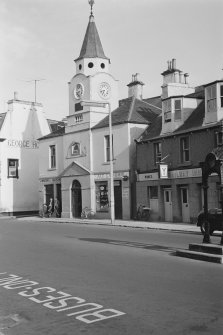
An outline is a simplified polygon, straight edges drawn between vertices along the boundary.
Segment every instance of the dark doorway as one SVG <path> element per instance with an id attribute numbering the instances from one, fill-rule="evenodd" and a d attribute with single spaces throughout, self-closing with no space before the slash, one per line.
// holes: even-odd
<path id="1" fill-rule="evenodd" d="M 115 214 L 115 219 L 122 219 L 122 188 L 121 181 L 114 181 L 114 190 Z"/>
<path id="2" fill-rule="evenodd" d="M 82 206 L 82 200 L 81 185 L 78 180 L 74 180 L 72 186 L 72 191 L 71 189 L 72 195 L 72 214 L 74 218 L 79 217 L 81 216 Z"/>
<path id="3" fill-rule="evenodd" d="M 52 184 L 48 184 L 50 185 L 45 185 L 45 202 L 47 206 L 48 206 L 50 202 L 50 198 L 54 199 L 54 185 Z"/>
<path id="4" fill-rule="evenodd" d="M 61 189 L 61 184 L 56 184 L 56 196 L 59 201 L 59 209 L 58 211 L 60 215 L 62 211 L 62 204 Z"/>

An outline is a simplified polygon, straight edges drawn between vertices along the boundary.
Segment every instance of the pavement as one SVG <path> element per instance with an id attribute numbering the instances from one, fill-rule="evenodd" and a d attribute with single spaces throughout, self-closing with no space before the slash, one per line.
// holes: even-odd
<path id="1" fill-rule="evenodd" d="M 184 232 L 200 233 L 200 228 L 196 226 L 196 224 L 187 223 L 157 222 L 138 221 L 134 220 L 115 220 L 113 224 L 111 224 L 111 220 L 107 219 L 92 219 L 58 218 L 53 217 L 49 218 L 44 218 L 36 216 L 28 217 L 16 217 L 17 220 L 26 220 L 46 222 L 71 223 L 83 224 L 100 225 L 116 226 L 125 227 L 140 228 L 147 229 L 166 230 Z"/>

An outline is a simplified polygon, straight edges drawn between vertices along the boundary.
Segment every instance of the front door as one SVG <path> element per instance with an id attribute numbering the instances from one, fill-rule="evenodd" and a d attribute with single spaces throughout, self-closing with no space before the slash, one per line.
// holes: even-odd
<path id="1" fill-rule="evenodd" d="M 165 217 L 165 221 L 171 221 L 173 220 L 172 211 L 172 193 L 171 189 L 164 189 L 164 203 Z"/>
<path id="2" fill-rule="evenodd" d="M 114 181 L 114 193 L 115 211 L 115 219 L 122 219 L 122 188 L 121 181 Z"/>
<path id="3" fill-rule="evenodd" d="M 73 218 L 81 217 L 82 205 L 82 200 L 81 183 L 80 185 L 79 181 L 75 180 L 74 182 L 73 180 L 72 188 L 71 193 L 72 191 L 72 212 Z"/>
<path id="4" fill-rule="evenodd" d="M 184 187 L 185 188 L 181 188 L 181 198 L 182 214 L 182 221 L 185 222 L 190 222 L 190 212 L 189 208 L 188 193 L 188 188 Z"/>

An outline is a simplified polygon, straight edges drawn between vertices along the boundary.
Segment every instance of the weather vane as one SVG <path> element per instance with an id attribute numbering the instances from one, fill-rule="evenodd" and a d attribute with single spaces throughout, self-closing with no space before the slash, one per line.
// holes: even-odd
<path id="1" fill-rule="evenodd" d="M 91 15 L 93 15 L 93 6 L 95 2 L 94 0 L 88 0 L 89 3 L 91 7 Z"/>

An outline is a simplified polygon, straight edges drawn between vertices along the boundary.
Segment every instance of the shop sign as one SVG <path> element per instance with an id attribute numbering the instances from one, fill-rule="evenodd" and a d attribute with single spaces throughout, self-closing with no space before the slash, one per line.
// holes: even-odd
<path id="1" fill-rule="evenodd" d="M 57 177 L 53 178 L 41 178 L 40 179 L 39 178 L 40 182 L 44 183 L 53 182 L 61 182 L 61 179 Z"/>
<path id="2" fill-rule="evenodd" d="M 129 176 L 129 172 L 114 172 L 113 174 L 113 178 L 122 178 L 124 176 Z M 104 179 L 110 179 L 110 173 L 105 173 L 107 174 L 97 174 L 95 175 L 95 179 L 99 180 Z"/>
<path id="3" fill-rule="evenodd" d="M 156 173 L 151 173 L 139 174 L 138 177 L 138 181 L 142 181 L 153 180 L 158 180 L 159 178 L 158 172 L 154 172 Z"/>
<path id="4" fill-rule="evenodd" d="M 14 139 L 10 139 L 7 141 L 8 147 L 18 148 L 31 149 L 38 149 L 39 147 L 39 142 L 37 140 L 21 139 L 23 140 Z"/>
<path id="5" fill-rule="evenodd" d="M 179 170 L 171 171 L 169 172 L 169 176 L 171 179 L 186 178 L 202 177 L 202 172 L 201 168 L 197 168 L 195 169 Z"/>

